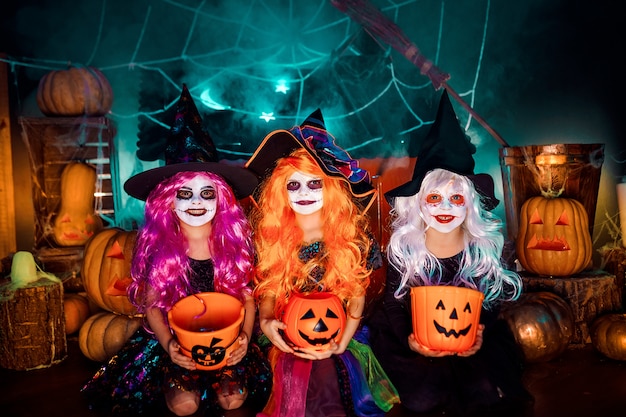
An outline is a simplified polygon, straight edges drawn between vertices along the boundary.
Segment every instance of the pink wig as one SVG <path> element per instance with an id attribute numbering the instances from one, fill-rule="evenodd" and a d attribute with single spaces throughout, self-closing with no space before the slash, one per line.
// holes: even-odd
<path id="1" fill-rule="evenodd" d="M 163 181 L 154 188 L 146 200 L 144 222 L 143 227 L 139 230 L 132 260 L 131 273 L 133 280 L 129 288 L 129 297 L 140 313 L 144 313 L 148 308 L 157 307 L 166 312 L 177 301 L 191 292 L 188 278 L 190 270 L 187 254 L 188 245 L 179 225 L 179 220 L 173 209 L 173 205 L 177 191 L 184 184 L 198 176 L 209 179 L 215 183 L 217 194 L 217 211 L 212 221 L 211 234 L 208 242 L 214 266 L 214 291 L 230 294 L 242 300 L 244 295 L 251 293 L 250 283 L 253 277 L 254 253 L 251 228 L 242 208 L 237 201 L 231 189 L 222 177 L 208 172 L 181 172 Z"/>

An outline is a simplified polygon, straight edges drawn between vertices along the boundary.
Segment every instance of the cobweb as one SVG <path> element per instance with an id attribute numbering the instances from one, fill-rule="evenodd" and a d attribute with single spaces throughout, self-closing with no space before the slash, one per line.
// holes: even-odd
<path id="1" fill-rule="evenodd" d="M 440 94 L 419 70 L 388 45 L 373 36 L 326 0 L 286 0 L 206 1 L 188 0 L 136 1 L 105 0 L 64 6 L 61 2 L 51 2 L 50 7 L 24 11 L 17 19 L 22 19 L 26 39 L 37 37 L 36 57 L 8 58 L 12 69 L 23 68 L 18 78 L 36 80 L 47 71 L 67 68 L 68 64 L 97 66 L 111 82 L 115 97 L 110 117 L 119 128 L 115 141 L 118 188 L 131 175 L 162 163 L 162 149 L 183 83 L 187 85 L 222 158 L 234 161 L 247 160 L 267 133 L 299 124 L 316 108 L 321 108 L 329 131 L 356 159 L 415 155 L 421 139 L 432 122 Z M 378 0 L 371 2 L 398 25 L 428 59 L 451 76 L 450 82 L 469 105 L 473 107 L 481 82 L 481 66 L 487 42 L 491 0 L 467 2 L 436 0 Z M 481 142 L 494 142 L 459 106 L 457 114 L 480 151 Z M 119 219 L 136 216 L 135 202 L 120 193 L 116 206 Z M 62 13 L 63 28 L 59 28 L 53 13 Z"/>

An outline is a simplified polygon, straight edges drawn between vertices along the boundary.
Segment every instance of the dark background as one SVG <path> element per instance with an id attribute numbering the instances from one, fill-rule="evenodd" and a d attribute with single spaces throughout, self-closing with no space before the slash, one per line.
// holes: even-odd
<path id="1" fill-rule="evenodd" d="M 219 101 L 232 105 L 232 111 L 217 112 L 199 105 L 207 127 L 225 159 L 247 159 L 267 132 L 299 124 L 313 108 L 322 107 L 330 133 L 357 158 L 413 155 L 433 118 L 439 94 L 412 64 L 383 42 L 374 40 L 328 1 L 127 1 L 11 0 L 0 5 L 0 52 L 5 52 L 11 65 L 13 109 L 18 116 L 41 116 L 34 99 L 39 78 L 48 71 L 65 68 L 68 63 L 100 67 L 113 85 L 115 100 L 110 116 L 119 127 L 116 146 L 121 160 L 118 182 L 159 162 L 161 145 L 171 119 L 170 107 L 178 97 L 182 82 L 187 83 L 197 103 L 206 85 L 219 93 Z M 594 244 L 600 246 L 611 238 L 602 235 L 606 218 L 616 216 L 615 184 L 626 174 L 626 149 L 622 119 L 624 92 L 624 15 L 618 1 L 538 0 L 518 2 L 496 1 L 408 1 L 396 9 L 384 0 L 373 1 L 427 57 L 451 77 L 448 83 L 512 146 L 558 143 L 604 143 L 606 152 L 598 200 Z M 476 146 L 477 172 L 490 172 L 501 188 L 498 151 L 501 146 L 475 119 L 467 126 L 469 113 L 454 101 L 458 117 Z M 295 81 L 286 95 L 274 93 L 268 80 L 281 74 Z M 276 111 L 277 120 L 265 124 L 256 116 L 265 108 Z M 120 213 L 126 209 L 126 196 L 121 197 Z M 17 168 L 16 178 L 29 175 Z M 15 153 L 25 151 L 17 140 Z M 502 203 L 495 212 L 503 217 Z M 391 66 L 397 82 L 392 84 Z"/>

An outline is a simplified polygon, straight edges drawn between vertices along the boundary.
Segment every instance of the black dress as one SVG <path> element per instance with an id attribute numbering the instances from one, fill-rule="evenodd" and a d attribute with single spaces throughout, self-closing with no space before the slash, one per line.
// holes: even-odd
<path id="1" fill-rule="evenodd" d="M 496 415 L 508 409 L 517 410 L 530 404 L 531 398 L 522 383 L 523 363 L 522 353 L 505 321 L 498 319 L 498 308 L 483 309 L 480 322 L 485 325 L 482 348 L 475 354 L 466 358 L 456 355 L 434 358 L 422 356 L 409 348 L 408 337 L 412 332 L 410 293 L 399 299 L 395 298 L 394 293 L 400 285 L 400 275 L 391 265 L 388 270 L 385 294 L 374 308 L 367 322 L 370 332 L 370 344 L 378 360 L 398 391 L 402 405 L 415 412 L 445 411 L 447 415 L 472 415 L 483 416 L 490 412 Z M 454 257 L 440 260 L 444 267 L 442 282 L 450 282 L 458 269 L 459 255 Z"/>
<path id="2" fill-rule="evenodd" d="M 109 361 L 103 364 L 97 372 L 81 389 L 91 408 L 99 409 L 104 408 L 121 415 L 136 415 L 165 407 L 163 388 L 167 386 L 176 386 L 183 390 L 200 392 L 203 406 L 210 410 L 218 410 L 216 390 L 227 384 L 238 387 L 243 386 L 248 390 L 247 404 L 260 409 L 266 402 L 271 390 L 272 377 L 269 363 L 254 340 L 255 335 L 249 343 L 247 353 L 243 360 L 236 365 L 212 371 L 197 370 L 191 371 L 174 364 L 154 336 L 141 327 Z M 201 261 L 190 259 L 192 272 L 190 279 L 193 293 L 213 291 L 213 264 L 211 260 Z M 260 335 L 258 327 L 254 330 Z"/>

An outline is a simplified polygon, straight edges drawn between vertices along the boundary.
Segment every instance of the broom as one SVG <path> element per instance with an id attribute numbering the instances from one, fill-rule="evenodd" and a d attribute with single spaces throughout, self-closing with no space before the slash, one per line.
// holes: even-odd
<path id="1" fill-rule="evenodd" d="M 446 83 L 450 78 L 449 74 L 443 72 L 421 53 L 419 49 L 404 33 L 402 29 L 366 0 L 331 0 L 332 5 L 361 25 L 371 36 L 376 36 L 399 52 L 419 69 L 421 74 L 428 77 L 436 90 L 443 87 L 453 97 L 504 147 L 508 147 L 507 142 L 480 116 Z"/>

